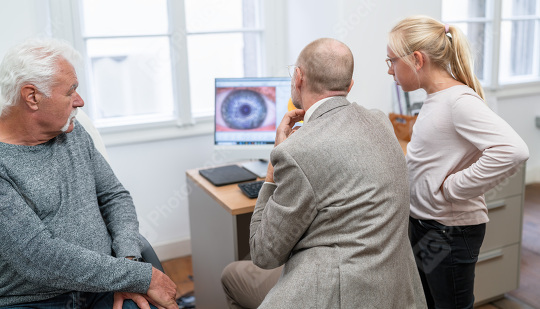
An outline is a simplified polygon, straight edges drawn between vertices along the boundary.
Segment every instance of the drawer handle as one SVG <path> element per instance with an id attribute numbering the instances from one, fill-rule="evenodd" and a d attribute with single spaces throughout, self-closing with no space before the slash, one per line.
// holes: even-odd
<path id="1" fill-rule="evenodd" d="M 498 208 L 506 206 L 506 202 L 505 200 L 501 200 L 491 203 L 487 204 L 487 209 L 489 209 L 489 210 Z"/>
<path id="2" fill-rule="evenodd" d="M 477 263 L 483 262 L 503 256 L 503 252 L 501 249 L 497 249 L 499 250 L 496 250 L 482 254 L 478 257 L 478 259 Z"/>

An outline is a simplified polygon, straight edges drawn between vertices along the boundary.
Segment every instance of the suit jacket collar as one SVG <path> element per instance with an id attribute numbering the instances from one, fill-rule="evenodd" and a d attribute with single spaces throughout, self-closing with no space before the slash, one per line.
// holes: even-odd
<path id="1" fill-rule="evenodd" d="M 322 116 L 330 111 L 335 109 L 341 107 L 351 104 L 344 96 L 338 96 L 330 99 L 325 102 L 316 109 L 311 116 L 309 121 L 311 121 Z"/>

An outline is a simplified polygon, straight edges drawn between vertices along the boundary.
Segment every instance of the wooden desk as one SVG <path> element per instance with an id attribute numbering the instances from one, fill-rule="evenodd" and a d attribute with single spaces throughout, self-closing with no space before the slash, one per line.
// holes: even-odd
<path id="1" fill-rule="evenodd" d="M 224 209 L 232 215 L 239 215 L 253 212 L 256 200 L 257 199 L 250 199 L 243 194 L 236 184 L 219 187 L 213 185 L 198 173 L 200 169 L 194 169 L 186 172 L 188 178 L 200 187 L 220 205 Z"/>
<path id="2" fill-rule="evenodd" d="M 227 308 L 226 299 L 221 284 L 221 274 L 226 265 L 234 261 L 249 259 L 249 226 L 256 199 L 249 199 L 241 191 L 236 184 L 219 187 L 214 186 L 199 174 L 199 169 L 193 169 L 186 172 L 188 190 L 189 194 L 189 209 L 194 285 L 194 291 L 196 298 L 197 309 L 206 309 Z"/>

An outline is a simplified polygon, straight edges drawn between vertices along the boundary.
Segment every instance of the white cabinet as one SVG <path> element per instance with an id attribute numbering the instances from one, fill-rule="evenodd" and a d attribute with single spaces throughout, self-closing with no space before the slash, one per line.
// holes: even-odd
<path id="1" fill-rule="evenodd" d="M 490 219 L 486 227 L 486 233 L 476 268 L 475 289 L 475 304 L 483 303 L 502 296 L 507 292 L 519 288 L 519 280 L 523 211 L 524 185 L 524 165 L 519 172 L 506 179 L 496 187 L 485 194 L 487 206 L 489 211 L 488 215 Z"/>

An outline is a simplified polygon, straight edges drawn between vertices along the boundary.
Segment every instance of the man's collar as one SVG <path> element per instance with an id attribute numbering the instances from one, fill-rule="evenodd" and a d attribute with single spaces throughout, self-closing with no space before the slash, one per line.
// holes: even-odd
<path id="1" fill-rule="evenodd" d="M 317 118 L 337 108 L 351 104 L 347 99 L 346 96 L 332 96 L 323 99 L 317 102 L 310 107 L 304 116 L 304 122 L 305 124 L 308 120 Z"/>
<path id="2" fill-rule="evenodd" d="M 313 104 L 305 113 L 304 118 L 304 123 L 307 123 L 317 108 L 319 107 L 325 102 L 334 97 L 328 97 L 323 99 L 322 99 Z"/>

